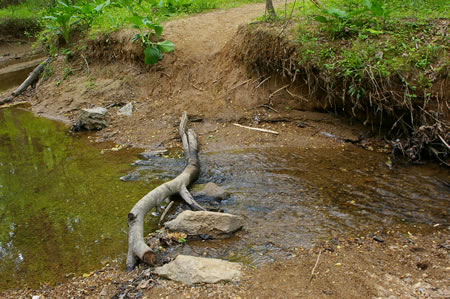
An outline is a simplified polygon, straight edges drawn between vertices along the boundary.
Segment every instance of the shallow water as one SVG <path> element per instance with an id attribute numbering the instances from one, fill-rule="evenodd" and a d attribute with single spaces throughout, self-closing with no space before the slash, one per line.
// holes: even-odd
<path id="1" fill-rule="evenodd" d="M 254 265 L 280 258 L 289 257 L 293 248 L 300 246 L 309 246 L 317 240 L 333 238 L 340 235 L 361 235 L 381 229 L 389 230 L 395 226 L 408 230 L 426 229 L 438 224 L 444 226 L 449 226 L 450 192 L 449 170 L 434 165 L 420 166 L 399 166 L 391 170 L 386 164 L 386 155 L 363 150 L 351 145 L 344 145 L 341 150 L 321 150 L 290 148 L 269 148 L 201 154 L 201 162 L 202 174 L 197 183 L 214 182 L 224 187 L 231 195 L 230 199 L 222 202 L 220 208 L 226 212 L 241 215 L 245 218 L 247 226 L 240 236 L 227 240 L 198 241 L 190 242 L 182 249 L 182 253 L 237 260 Z M 153 165 L 140 168 L 141 180 L 155 180 L 155 170 L 164 169 L 163 176 L 170 178 L 175 176 L 181 167 L 179 159 L 155 159 Z"/>
<path id="2" fill-rule="evenodd" d="M 449 226 L 450 188 L 448 170 L 434 165 L 420 166 L 399 166 L 391 170 L 386 165 L 386 155 L 365 151 L 351 145 L 343 145 L 341 150 L 282 148 L 251 149 L 200 154 L 202 173 L 197 183 L 215 182 L 224 187 L 232 196 L 219 205 L 223 211 L 244 216 L 246 223 L 245 229 L 229 240 L 189 241 L 180 251 L 187 254 L 215 257 L 257 265 L 276 259 L 290 257 L 293 247 L 309 246 L 318 240 L 334 238 L 339 235 L 362 234 L 399 225 L 408 229 L 425 229 L 436 224 Z M 33 116 L 28 112 L 17 110 L 0 110 L 0 259 L 0 289 L 65 280 L 65 275 L 85 273 L 100 267 L 101 262 L 123 261 L 126 253 L 126 215 L 137 200 L 154 186 L 174 177 L 184 168 L 182 152 L 173 152 L 164 157 L 154 157 L 135 166 L 129 164 L 138 159 L 136 150 L 106 151 L 101 155 L 100 147 L 89 144 L 88 139 L 68 135 L 65 128 L 54 122 Z M 154 228 L 158 217 L 149 216 L 148 232 Z M 119 181 L 127 174 L 131 181 Z"/>
<path id="3" fill-rule="evenodd" d="M 127 243 L 126 215 L 137 200 L 153 187 L 149 184 L 137 182 L 127 184 L 120 181 L 119 177 L 132 169 L 130 164 L 135 158 L 136 150 L 106 151 L 102 155 L 99 146 L 91 145 L 86 136 L 77 138 L 69 135 L 66 128 L 60 124 L 49 120 L 33 116 L 30 112 L 20 110 L 2 109 L 0 115 L 0 289 L 29 286 L 35 287 L 42 283 L 52 283 L 64 280 L 72 273 L 76 275 L 88 272 L 100 267 L 102 261 L 111 261 L 126 253 Z"/>

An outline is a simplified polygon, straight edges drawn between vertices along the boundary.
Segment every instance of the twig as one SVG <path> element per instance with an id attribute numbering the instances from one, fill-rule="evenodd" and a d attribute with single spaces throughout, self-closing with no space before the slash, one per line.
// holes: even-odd
<path id="1" fill-rule="evenodd" d="M 87 69 L 87 75 L 90 76 L 90 70 L 89 65 L 85 57 L 81 54 L 81 56 L 83 59 L 86 65 Z"/>
<path id="2" fill-rule="evenodd" d="M 174 201 L 170 201 L 169 203 L 163 212 L 158 223 L 159 226 L 161 226 L 161 224 L 164 220 L 167 214 L 173 205 L 174 203 Z"/>
<path id="3" fill-rule="evenodd" d="M 263 132 L 270 133 L 278 135 L 279 133 L 275 131 L 259 128 L 256 128 L 242 125 L 235 123 L 232 125 L 244 128 L 251 130 L 253 130 Z"/>
<path id="4" fill-rule="evenodd" d="M 266 78 L 258 84 L 255 88 L 256 90 L 258 88 L 268 80 L 272 77 L 270 76 Z"/>
<path id="5" fill-rule="evenodd" d="M 242 82 L 228 90 L 225 92 L 227 93 L 247 83 L 252 80 L 250 79 L 247 80 Z"/>
<path id="6" fill-rule="evenodd" d="M 281 35 L 284 31 L 288 25 L 292 17 L 293 11 L 295 7 L 296 3 L 297 0 L 294 0 L 294 1 L 290 14 L 289 18 L 283 26 L 283 27 L 279 34 L 277 35 L 280 36 L 281 36 Z M 285 7 L 285 19 L 286 17 L 286 5 Z"/>
<path id="7" fill-rule="evenodd" d="M 447 148 L 447 150 L 450 150 L 450 147 L 448 143 L 439 135 L 438 136 L 439 138 L 442 142 Z"/>
<path id="8" fill-rule="evenodd" d="M 271 98 L 277 93 L 281 91 L 289 86 L 289 85 L 290 84 L 286 85 L 280 88 L 269 95 L 269 99 Z"/>
<path id="9" fill-rule="evenodd" d="M 286 92 L 294 98 L 299 98 L 299 99 L 304 101 L 306 102 L 310 101 L 309 100 L 301 96 L 294 94 L 287 89 L 286 88 Z"/>
<path id="10" fill-rule="evenodd" d="M 257 107 L 263 107 L 273 111 L 277 113 L 279 113 L 279 111 L 278 111 L 270 106 L 271 105 L 264 104 L 262 104 Z"/>
<path id="11" fill-rule="evenodd" d="M 310 281 L 311 282 L 315 274 L 314 272 L 319 262 L 319 261 L 321 254 L 322 249 L 320 249 L 319 252 L 316 262 L 311 272 L 311 276 Z"/>

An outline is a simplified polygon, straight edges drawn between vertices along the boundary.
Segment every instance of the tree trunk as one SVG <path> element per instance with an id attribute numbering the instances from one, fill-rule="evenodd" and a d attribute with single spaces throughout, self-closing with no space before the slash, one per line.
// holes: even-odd
<path id="1" fill-rule="evenodd" d="M 272 19 L 276 18 L 276 14 L 273 6 L 272 0 L 266 0 L 266 9 L 269 14 L 271 19 Z"/>
<path id="2" fill-rule="evenodd" d="M 185 158 L 187 161 L 187 165 L 181 174 L 174 179 L 159 186 L 151 191 L 138 201 L 128 215 L 128 225 L 129 229 L 128 238 L 128 253 L 126 265 L 128 271 L 133 270 L 139 260 L 151 265 L 155 262 L 155 255 L 147 245 L 144 240 L 144 218 L 147 213 L 155 207 L 160 205 L 162 201 L 173 195 L 178 194 L 194 209 L 204 210 L 192 197 L 187 189 L 187 187 L 198 178 L 200 171 L 200 165 L 198 157 L 198 147 L 196 135 L 193 130 L 186 131 L 187 122 L 188 122 L 186 112 L 184 112 L 181 119 L 179 130 L 183 143 Z"/>

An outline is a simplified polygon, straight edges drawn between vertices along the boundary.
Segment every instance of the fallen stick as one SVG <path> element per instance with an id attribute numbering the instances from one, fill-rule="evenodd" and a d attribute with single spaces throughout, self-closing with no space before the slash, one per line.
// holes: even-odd
<path id="1" fill-rule="evenodd" d="M 247 83 L 251 81 L 251 79 L 249 79 L 247 80 L 242 82 L 228 90 L 225 92 L 227 93 Z"/>
<path id="2" fill-rule="evenodd" d="M 264 104 L 262 104 L 257 107 L 261 107 L 266 108 L 273 111 L 277 113 L 279 113 L 279 111 L 278 111 L 270 106 L 271 105 Z"/>
<path id="3" fill-rule="evenodd" d="M 13 97 L 17 97 L 19 95 L 28 88 L 28 86 L 32 84 L 34 81 L 38 79 L 39 75 L 43 70 L 46 65 L 50 60 L 50 57 L 44 61 L 39 64 L 30 74 L 27 78 L 12 94 Z"/>
<path id="4" fill-rule="evenodd" d="M 291 92 L 287 89 L 286 88 L 286 92 L 294 98 L 297 98 L 304 101 L 308 102 L 309 100 L 301 96 L 295 94 Z"/>
<path id="5" fill-rule="evenodd" d="M 256 90 L 258 88 L 268 80 L 272 77 L 270 76 L 266 78 L 258 84 L 255 88 Z"/>
<path id="6" fill-rule="evenodd" d="M 128 251 L 126 267 L 129 272 L 134 269 L 139 260 L 150 265 L 154 264 L 156 257 L 150 247 L 145 243 L 144 236 L 144 216 L 151 210 L 157 206 L 160 206 L 161 202 L 173 195 L 178 194 L 194 209 L 206 210 L 192 199 L 187 187 L 198 178 L 200 171 L 200 164 L 198 156 L 198 147 L 197 138 L 193 130 L 186 130 L 188 120 L 186 112 L 184 112 L 181 119 L 179 129 L 179 133 L 182 139 L 185 157 L 187 161 L 187 165 L 181 174 L 174 179 L 163 184 L 152 190 L 137 202 L 128 215 L 127 223 L 129 228 L 128 239 Z"/>
<path id="7" fill-rule="evenodd" d="M 275 131 L 259 128 L 256 128 L 242 125 L 235 123 L 232 125 L 239 127 L 246 128 L 246 129 L 258 131 L 263 132 L 270 133 L 278 135 L 279 133 Z"/>
<path id="8" fill-rule="evenodd" d="M 313 278 L 315 273 L 314 272 L 318 264 L 320 258 L 321 252 L 322 250 L 320 249 L 316 262 L 311 272 L 311 276 L 310 281 L 311 282 Z"/>
<path id="9" fill-rule="evenodd" d="M 269 99 L 271 98 L 277 93 L 281 91 L 289 86 L 289 85 L 290 84 L 286 85 L 278 89 L 269 95 Z"/>

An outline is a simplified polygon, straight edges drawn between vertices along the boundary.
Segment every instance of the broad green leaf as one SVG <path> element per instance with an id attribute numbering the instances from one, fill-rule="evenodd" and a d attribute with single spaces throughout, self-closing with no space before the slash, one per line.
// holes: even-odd
<path id="1" fill-rule="evenodd" d="M 328 23 L 328 19 L 323 16 L 319 16 L 321 15 L 317 16 L 316 15 L 315 20 L 320 22 L 323 23 Z"/>
<path id="2" fill-rule="evenodd" d="M 144 60 L 145 64 L 155 64 L 159 61 L 161 57 L 161 53 L 159 49 L 157 47 L 153 46 L 149 46 L 144 50 L 145 58 Z"/>
<path id="3" fill-rule="evenodd" d="M 165 40 L 165 41 L 157 43 L 158 48 L 162 51 L 160 52 L 166 53 L 170 52 L 174 50 L 174 44 L 171 42 L 167 40 Z"/>
<path id="4" fill-rule="evenodd" d="M 126 19 L 133 25 L 138 27 L 136 28 L 139 28 L 143 25 L 142 18 L 138 16 L 131 16 Z"/>
<path id="5" fill-rule="evenodd" d="M 158 40 L 161 35 L 163 31 L 163 26 L 162 26 L 158 24 L 154 24 L 153 28 L 155 31 L 156 37 Z"/>

